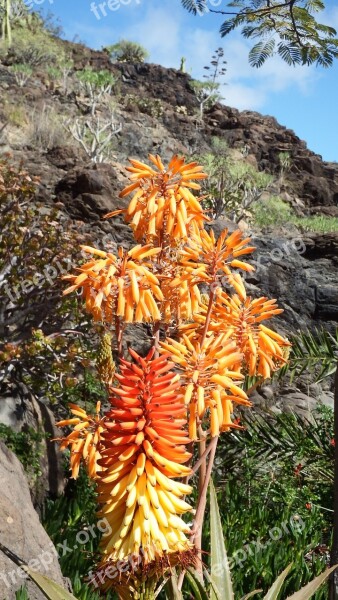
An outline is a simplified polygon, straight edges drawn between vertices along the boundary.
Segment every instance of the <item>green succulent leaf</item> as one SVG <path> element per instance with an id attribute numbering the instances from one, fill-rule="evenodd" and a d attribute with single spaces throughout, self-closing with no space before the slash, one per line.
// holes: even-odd
<path id="1" fill-rule="evenodd" d="M 211 579 L 213 584 L 219 593 L 219 599 L 212 586 L 211 595 L 211 600 L 234 600 L 234 596 L 230 569 L 224 542 L 223 532 L 216 492 L 212 479 L 210 485 L 210 528 L 211 550 Z"/>

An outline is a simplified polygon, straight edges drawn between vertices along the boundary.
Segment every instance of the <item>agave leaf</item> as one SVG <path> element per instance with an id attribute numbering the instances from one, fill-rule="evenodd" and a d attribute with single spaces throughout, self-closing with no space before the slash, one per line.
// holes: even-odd
<path id="1" fill-rule="evenodd" d="M 265 596 L 263 600 L 277 600 L 285 579 L 287 576 L 292 567 L 291 563 L 278 577 L 270 589 Z"/>
<path id="2" fill-rule="evenodd" d="M 223 532 L 215 488 L 211 479 L 210 486 L 210 530 L 211 552 L 211 578 L 213 585 L 217 589 L 222 600 L 234 600 L 234 596 L 230 570 L 224 542 Z M 211 594 L 211 600 L 219 600 L 212 587 Z"/>
<path id="3" fill-rule="evenodd" d="M 32 580 L 41 591 L 48 600 L 77 600 L 73 595 L 58 584 L 44 575 L 35 572 L 25 566 L 20 567 L 26 571 L 31 580 Z"/>
<path id="4" fill-rule="evenodd" d="M 208 594 L 196 572 L 192 569 L 188 569 L 186 574 L 186 578 L 193 593 L 194 600 L 209 600 Z"/>
<path id="5" fill-rule="evenodd" d="M 175 569 L 173 569 L 170 577 L 166 580 L 165 585 L 165 589 L 167 593 L 168 591 L 168 597 L 172 600 L 182 600 L 183 598 L 182 593 L 178 588 L 178 579 L 177 574 Z M 162 586 L 159 590 L 158 588 L 155 598 L 158 596 L 162 588 Z"/>
<path id="6" fill-rule="evenodd" d="M 287 600 L 307 600 L 313 596 L 313 595 L 323 583 L 327 578 L 330 574 L 330 573 L 336 569 L 338 565 L 335 565 L 325 571 L 310 582 L 300 590 L 291 596 L 289 596 Z"/>
<path id="7" fill-rule="evenodd" d="M 211 600 L 212 596 L 212 591 L 216 600 L 222 600 L 220 593 L 215 584 L 212 580 L 210 575 L 208 571 L 204 567 L 203 572 L 206 580 L 207 580 L 211 587 L 210 594 L 210 600 Z"/>
<path id="8" fill-rule="evenodd" d="M 262 589 L 258 589 L 256 590 L 255 590 L 247 594 L 240 599 L 242 600 L 247 600 L 257 594 L 263 591 Z"/>
<path id="9" fill-rule="evenodd" d="M 0 549 L 11 561 L 22 569 L 43 593 L 48 600 L 77 600 L 74 596 L 54 581 L 39 573 L 32 571 L 24 561 L 4 545 L 0 543 Z"/>

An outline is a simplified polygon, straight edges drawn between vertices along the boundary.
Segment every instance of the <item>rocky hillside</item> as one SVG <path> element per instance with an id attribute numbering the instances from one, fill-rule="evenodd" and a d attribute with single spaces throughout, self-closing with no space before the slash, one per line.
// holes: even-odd
<path id="1" fill-rule="evenodd" d="M 165 161 L 175 152 L 188 156 L 210 151 L 214 137 L 225 140 L 231 149 L 245 151 L 246 161 L 258 169 L 277 175 L 280 169 L 279 154 L 284 151 L 290 155 L 290 167 L 284 187 L 284 198 L 299 215 L 315 214 L 338 217 L 338 164 L 326 163 L 290 130 L 278 124 L 274 118 L 249 111 L 241 111 L 219 104 L 207 111 L 202 122 L 198 118 L 198 105 L 189 74 L 151 64 L 111 64 L 108 54 L 91 50 L 81 45 L 62 42 L 63 49 L 74 63 L 66 82 L 55 81 L 50 71 L 38 67 L 22 87 L 12 68 L 13 59 L 5 58 L 0 65 L 0 154 L 10 152 L 17 163 L 21 162 L 30 174 L 41 178 L 36 198 L 48 207 L 56 206 L 94 241 L 102 245 L 108 240 L 113 247 L 120 245 L 129 247 L 132 242 L 129 229 L 120 218 L 107 222 L 100 220 L 105 213 L 122 206 L 117 194 L 126 181 L 124 169 L 128 156 L 145 160 L 148 152 L 159 153 Z M 247 278 L 249 292 L 254 296 L 263 294 L 276 298 L 285 311 L 276 324 L 283 333 L 320 325 L 334 332 L 338 322 L 338 231 L 329 233 L 302 232 L 294 226 L 260 231 L 256 226 L 252 232 L 257 251 L 255 256 L 256 272 Z M 87 66 L 99 71 L 104 69 L 114 73 L 117 82 L 111 93 L 111 105 L 98 108 L 99 118 L 112 114 L 120 129 L 116 137 L 112 159 L 106 164 L 91 163 L 83 150 L 62 126 L 90 113 L 87 100 L 75 85 L 76 73 Z M 310 394 L 306 380 L 288 389 L 286 403 L 290 406 L 298 402 L 301 409 L 314 403 L 320 394 L 325 402 L 332 403 L 332 391 L 330 382 Z M 0 413 L 0 422 L 13 423 L 17 400 L 9 392 L 10 401 Z M 285 398 L 269 390 L 269 404 L 283 406 Z M 222 218 L 211 224 L 216 231 L 235 226 Z M 243 223 L 243 227 L 250 231 L 250 225 Z"/>

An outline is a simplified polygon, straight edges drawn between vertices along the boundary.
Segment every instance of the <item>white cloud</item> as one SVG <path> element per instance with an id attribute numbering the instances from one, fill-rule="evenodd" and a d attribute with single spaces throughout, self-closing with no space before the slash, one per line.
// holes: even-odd
<path id="1" fill-rule="evenodd" d="M 239 33 L 234 33 L 224 39 L 220 38 L 217 24 L 213 20 L 212 30 L 201 28 L 202 22 L 197 16 L 194 20 L 185 11 L 173 10 L 172 0 L 162 0 L 161 5 L 155 7 L 137 0 L 132 1 L 127 8 L 132 11 L 129 21 L 122 34 L 111 18 L 107 21 L 94 22 L 90 25 L 76 23 L 76 30 L 93 46 L 102 47 L 121 37 L 139 42 L 150 52 L 150 61 L 168 67 L 179 68 L 182 56 L 186 57 L 186 69 L 194 78 L 202 79 L 206 71 L 202 68 L 210 63 L 211 57 L 217 47 L 223 47 L 225 52 L 224 57 L 227 61 L 227 71 L 223 80 L 228 85 L 221 85 L 225 103 L 241 110 L 264 110 L 265 105 L 276 95 L 288 90 L 294 90 L 304 95 L 310 94 L 321 75 L 314 67 L 290 67 L 278 56 L 271 57 L 259 70 L 250 66 L 248 60 L 250 45 Z M 338 22 L 338 9 L 335 9 L 335 14 Z M 207 23 L 203 17 L 203 27 Z"/>

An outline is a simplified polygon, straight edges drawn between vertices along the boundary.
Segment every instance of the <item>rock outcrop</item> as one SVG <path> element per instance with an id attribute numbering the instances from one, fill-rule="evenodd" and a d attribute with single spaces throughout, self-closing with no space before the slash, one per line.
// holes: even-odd
<path id="1" fill-rule="evenodd" d="M 33 570 L 44 574 L 64 587 L 64 582 L 59 565 L 56 550 L 41 524 L 32 504 L 29 489 L 22 466 L 14 454 L 0 441 L 0 513 L 1 517 L 0 524 L 0 542 L 24 561 Z M 26 581 L 30 600 L 42 600 L 46 597 L 32 583 L 27 580 L 23 571 L 18 567 L 6 556 L 0 551 L 0 594 L 1 600 L 15 600 L 15 593 Z"/>

